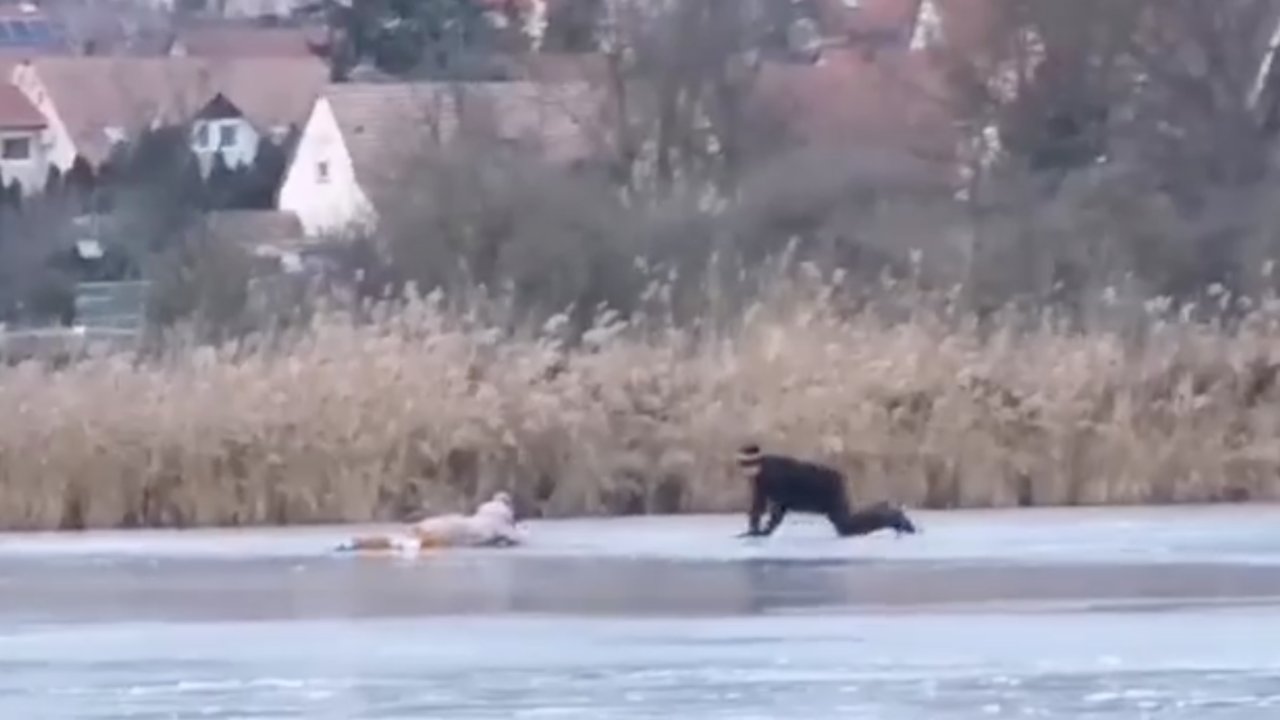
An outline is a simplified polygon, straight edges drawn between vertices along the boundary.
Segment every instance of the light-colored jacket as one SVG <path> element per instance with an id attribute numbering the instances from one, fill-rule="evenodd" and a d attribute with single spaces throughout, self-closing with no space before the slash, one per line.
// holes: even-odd
<path id="1" fill-rule="evenodd" d="M 510 495 L 505 492 L 498 492 L 488 501 L 484 503 L 470 516 L 454 513 L 426 518 L 413 525 L 412 533 L 423 545 L 476 547 L 500 545 L 515 545 L 523 542 L 523 535 L 516 526 Z"/>
<path id="2" fill-rule="evenodd" d="M 387 535 L 358 537 L 337 547 L 342 551 L 367 552 L 382 552 L 389 551 L 410 554 L 416 554 L 429 548 L 450 547 L 484 547 L 521 545 L 525 538 L 516 524 L 510 495 L 505 492 L 498 492 L 471 515 L 454 513 L 427 518 L 411 526 L 405 535 Z"/>

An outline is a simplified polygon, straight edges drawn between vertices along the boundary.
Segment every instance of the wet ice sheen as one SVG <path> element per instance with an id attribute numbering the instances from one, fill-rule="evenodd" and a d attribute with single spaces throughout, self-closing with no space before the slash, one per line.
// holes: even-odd
<path id="1" fill-rule="evenodd" d="M 887 536 L 854 543 L 832 542 L 817 523 L 796 523 L 767 544 L 724 540 L 739 518 L 649 519 L 535 525 L 536 545 L 513 552 L 479 552 L 414 562 L 329 557 L 323 549 L 349 530 L 317 529 L 283 533 L 210 533 L 0 538 L 0 718 L 104 720 L 108 718 L 842 718 L 897 719 L 1040 718 L 1263 720 L 1280 717 L 1280 647 L 1266 628 L 1280 627 L 1280 524 L 1274 509 L 922 514 L 927 535 L 898 542 Z"/>

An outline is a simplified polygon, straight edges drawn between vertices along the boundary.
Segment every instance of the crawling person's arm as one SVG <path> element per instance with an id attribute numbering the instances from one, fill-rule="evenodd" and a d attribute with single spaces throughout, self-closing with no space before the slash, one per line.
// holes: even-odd
<path id="1" fill-rule="evenodd" d="M 736 537 L 755 537 L 763 534 L 760 528 L 760 523 L 768 507 L 769 499 L 763 485 L 761 471 L 762 457 L 758 446 L 748 445 L 739 450 L 737 458 L 737 469 L 740 476 L 747 480 L 751 488 L 751 502 L 748 512 L 748 529 Z"/>

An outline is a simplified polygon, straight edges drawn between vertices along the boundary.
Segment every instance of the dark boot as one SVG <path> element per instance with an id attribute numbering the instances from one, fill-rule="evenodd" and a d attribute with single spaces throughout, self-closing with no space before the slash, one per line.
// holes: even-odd
<path id="1" fill-rule="evenodd" d="M 840 537 L 861 536 L 868 535 L 881 530 L 892 529 L 897 535 L 918 533 L 917 528 L 900 507 L 885 502 L 881 502 L 853 512 L 836 513 L 828 516 Z"/>

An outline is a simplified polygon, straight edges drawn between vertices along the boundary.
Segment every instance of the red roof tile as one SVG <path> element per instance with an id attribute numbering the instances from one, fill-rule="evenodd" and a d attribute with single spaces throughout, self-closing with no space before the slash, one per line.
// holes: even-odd
<path id="1" fill-rule="evenodd" d="M 78 150 L 91 164 L 101 163 L 110 155 L 113 140 L 107 129 L 118 128 L 128 140 L 153 122 L 182 122 L 201 109 L 216 93 L 223 92 L 254 125 L 265 131 L 278 125 L 303 124 L 316 98 L 328 81 L 328 69 L 320 59 L 286 57 L 220 58 L 122 57 L 58 57 L 36 58 L 23 71 L 34 74 L 48 94 Z"/>
<path id="2" fill-rule="evenodd" d="M 419 83 L 342 83 L 330 85 L 323 94 L 343 134 L 343 140 L 360 183 L 375 195 L 391 190 L 398 191 L 406 161 L 416 158 L 424 148 L 458 137 L 461 123 L 471 127 L 487 127 L 509 141 L 534 140 L 547 160 L 569 163 L 588 157 L 600 149 L 596 128 L 604 97 L 589 84 L 578 82 L 540 84 L 531 82 Z"/>
<path id="3" fill-rule="evenodd" d="M 8 82 L 0 82 L 0 128 L 11 129 L 37 129 L 46 127 L 46 121 L 38 110 L 20 90 Z"/>

